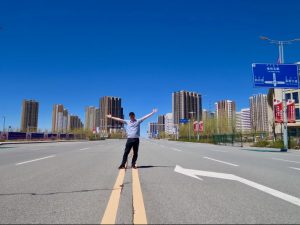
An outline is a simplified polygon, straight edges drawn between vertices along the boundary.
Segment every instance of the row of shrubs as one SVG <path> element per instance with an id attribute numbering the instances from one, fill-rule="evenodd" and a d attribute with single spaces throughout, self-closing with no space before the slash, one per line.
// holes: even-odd
<path id="1" fill-rule="evenodd" d="M 267 147 L 271 148 L 282 149 L 284 146 L 284 144 L 282 140 L 271 141 L 265 140 L 261 140 L 252 144 L 253 147 Z M 201 138 L 199 141 L 196 139 L 180 138 L 179 141 L 190 142 L 207 143 L 216 144 L 212 138 Z M 290 139 L 289 142 L 289 148 L 292 149 L 299 149 L 300 147 L 296 140 L 294 139 Z"/>
<path id="2" fill-rule="evenodd" d="M 270 141 L 266 140 L 262 140 L 260 141 L 259 141 L 253 144 L 253 147 L 265 147 L 274 148 L 278 148 L 280 149 L 284 147 L 284 144 L 282 140 Z M 290 149 L 298 149 L 299 147 L 299 145 L 298 145 L 296 140 L 292 139 L 290 139 L 288 144 Z"/>

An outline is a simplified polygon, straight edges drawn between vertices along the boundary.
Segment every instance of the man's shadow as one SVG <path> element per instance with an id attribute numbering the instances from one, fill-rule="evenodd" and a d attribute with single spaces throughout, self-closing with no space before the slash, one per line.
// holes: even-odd
<path id="1" fill-rule="evenodd" d="M 136 167 L 139 169 L 143 169 L 158 168 L 172 168 L 175 166 L 158 166 L 148 165 L 146 166 L 140 166 Z"/>

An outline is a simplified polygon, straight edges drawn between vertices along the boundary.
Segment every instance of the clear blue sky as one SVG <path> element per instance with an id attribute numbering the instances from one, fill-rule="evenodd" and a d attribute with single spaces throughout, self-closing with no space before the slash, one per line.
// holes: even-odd
<path id="1" fill-rule="evenodd" d="M 171 111 L 171 95 L 173 91 L 184 89 L 203 93 L 204 108 L 213 108 L 213 102 L 222 99 L 236 100 L 238 108 L 248 107 L 248 97 L 255 93 L 266 93 L 265 89 L 252 89 L 251 62 L 277 62 L 277 48 L 258 39 L 259 34 L 279 39 L 288 39 L 300 36 L 299 24 L 300 18 L 300 1 L 278 1 L 274 0 L 262 1 L 254 0 L 200 1 L 146 1 L 50 0 L 10 1 L 0 0 L 0 24 L 3 28 L 0 34 L 0 88 L 1 92 L 0 115 L 7 115 L 7 126 L 20 127 L 21 100 L 25 98 L 38 100 L 40 104 L 39 127 L 44 128 L 51 128 L 51 110 L 54 103 L 64 104 L 72 114 L 77 114 L 84 120 L 84 107 L 90 105 L 99 105 L 99 97 L 109 95 L 122 97 L 126 116 L 129 111 L 135 111 L 139 117 L 149 112 L 155 106 L 163 114 Z M 300 43 L 286 47 L 286 62 L 300 61 Z"/>

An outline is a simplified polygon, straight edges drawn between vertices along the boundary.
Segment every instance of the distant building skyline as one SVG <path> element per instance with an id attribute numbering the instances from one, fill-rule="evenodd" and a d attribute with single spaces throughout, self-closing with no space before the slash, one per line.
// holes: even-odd
<path id="1" fill-rule="evenodd" d="M 117 117 L 124 118 L 122 105 L 121 104 L 121 98 L 117 97 L 105 96 L 100 98 L 99 105 L 100 103 L 100 108 L 96 108 L 95 106 L 91 106 L 85 107 L 85 118 L 84 125 L 81 125 L 82 121 L 78 116 L 74 115 L 70 118 L 68 110 L 64 108 L 64 105 L 58 104 L 53 105 L 52 112 L 52 133 L 66 133 L 71 130 L 82 128 L 84 127 L 89 130 L 93 130 L 98 127 L 101 128 L 101 100 L 102 102 L 102 111 L 107 112 L 106 115 L 110 112 L 113 114 L 121 114 L 120 116 L 116 115 Z M 248 127 L 242 124 L 242 114 L 240 118 L 239 113 L 245 114 L 248 109 L 243 109 L 235 114 L 236 108 L 235 102 L 230 100 L 223 100 L 216 103 L 216 111 L 212 112 L 205 109 L 202 110 L 202 114 L 200 118 L 204 119 L 215 117 L 220 121 L 221 115 L 225 115 L 228 119 L 227 123 L 229 127 L 236 123 L 236 129 L 239 130 L 248 131 Z M 176 97 L 182 98 L 186 105 L 191 104 L 189 105 L 195 104 L 195 99 L 199 100 L 197 93 L 184 91 L 172 93 L 172 102 L 176 101 L 174 94 L 180 94 Z M 159 115 L 155 127 L 160 132 L 170 132 L 172 129 L 167 129 L 166 120 L 167 113 L 164 115 Z M 114 132 L 122 127 L 122 124 L 109 124 L 108 121 L 106 128 L 107 132 Z M 254 108 L 252 100 L 256 97 L 257 98 L 261 95 L 259 94 L 250 97 L 250 113 L 252 116 Z M 173 125 L 168 121 L 170 127 L 174 128 L 174 118 L 173 113 L 168 113 L 168 119 L 173 118 Z M 38 126 L 34 129 L 30 125 L 32 131 L 36 132 L 38 130 Z M 293 94 L 293 98 L 296 102 L 300 102 L 295 98 L 296 94 Z M 287 93 L 286 97 L 291 98 L 292 94 Z M 73 126 L 68 124 L 73 120 Z M 253 124 L 251 115 L 250 125 Z M 268 130 L 270 133 L 270 126 L 268 123 Z M 267 95 L 263 95 L 266 101 Z M 194 101 L 191 97 L 195 97 Z M 221 108 L 217 108 L 218 104 Z M 258 110 L 257 105 L 255 110 Z M 189 115 L 192 117 L 193 113 Z"/>

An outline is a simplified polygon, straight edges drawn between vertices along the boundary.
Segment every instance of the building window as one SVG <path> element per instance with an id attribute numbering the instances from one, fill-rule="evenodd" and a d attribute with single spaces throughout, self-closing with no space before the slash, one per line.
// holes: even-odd
<path id="1" fill-rule="evenodd" d="M 293 100 L 295 100 L 295 103 L 299 103 L 299 96 L 298 92 L 294 92 L 293 95 Z"/>
<path id="2" fill-rule="evenodd" d="M 289 93 L 285 94 L 285 96 L 286 100 L 290 100 L 291 98 L 291 93 Z"/>
<path id="3" fill-rule="evenodd" d="M 300 109 L 298 108 L 296 108 L 296 120 L 300 120 Z"/>

